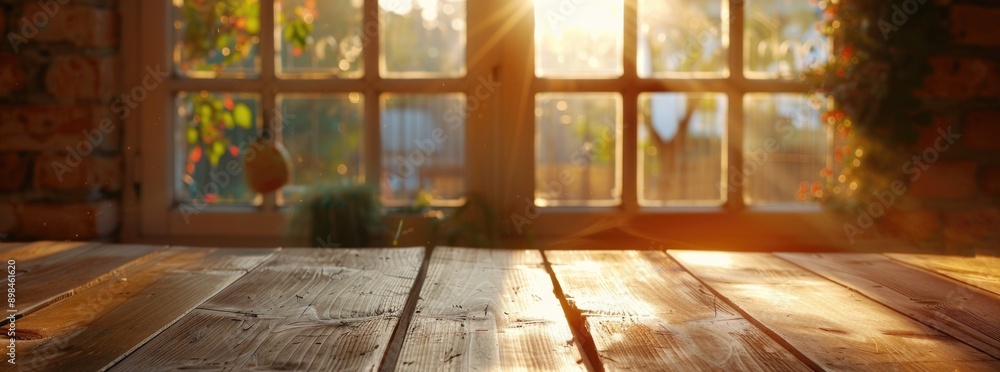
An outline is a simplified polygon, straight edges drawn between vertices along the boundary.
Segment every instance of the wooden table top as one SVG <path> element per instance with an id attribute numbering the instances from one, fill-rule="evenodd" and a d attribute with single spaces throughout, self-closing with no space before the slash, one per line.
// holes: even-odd
<path id="1" fill-rule="evenodd" d="M 1000 370 L 1000 259 L 988 256 L 965 257 L 899 254 L 845 254 L 745 253 L 694 251 L 556 251 L 449 248 L 314 249 L 202 248 L 58 242 L 0 243 L 0 255 L 8 264 L 8 316 L 2 334 L 14 334 L 14 349 L 3 370 L 82 370 L 141 371 L 190 369 L 227 370 L 618 370 L 622 369 L 696 371 L 705 370 Z"/>

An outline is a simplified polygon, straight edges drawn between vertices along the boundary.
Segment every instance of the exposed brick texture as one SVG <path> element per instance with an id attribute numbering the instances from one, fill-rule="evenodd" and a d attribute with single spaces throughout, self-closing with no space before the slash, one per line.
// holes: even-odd
<path id="1" fill-rule="evenodd" d="M 944 57 L 936 57 L 931 59 L 933 72 L 924 79 L 925 88 L 920 93 L 926 96 L 953 99 L 988 98 L 996 98 L 1000 92 L 1000 75 L 998 75 L 997 62 L 983 59 Z"/>
<path id="2" fill-rule="evenodd" d="M 120 224 L 119 197 L 125 179 L 121 147 L 123 132 L 120 121 L 111 111 L 112 100 L 121 93 L 119 83 L 122 78 L 119 66 L 120 22 L 116 0 L 76 0 L 63 4 L 53 0 L 0 0 L 0 31 L 4 36 L 4 45 L 0 47 L 0 240 L 63 239 L 115 239 Z"/>
<path id="3" fill-rule="evenodd" d="M 21 58 L 18 54 L 0 52 L 0 98 L 10 97 L 15 93 L 22 91 L 25 86 L 27 78 L 22 63 Z"/>
<path id="4" fill-rule="evenodd" d="M 910 193 L 915 196 L 924 198 L 954 200 L 966 199 L 975 197 L 977 193 L 976 173 L 978 164 L 970 162 L 949 162 L 939 161 L 929 165 L 927 170 L 922 171 L 918 179 L 910 186 Z"/>
<path id="5" fill-rule="evenodd" d="M 32 239 L 89 240 L 108 237 L 116 230 L 119 218 L 119 207 L 117 201 L 100 201 L 100 202 L 60 204 L 48 203 L 28 203 L 21 205 L 20 218 L 20 232 L 24 237 Z"/>
<path id="6" fill-rule="evenodd" d="M 111 57 L 102 57 L 96 58 L 73 55 L 56 57 L 52 62 L 45 75 L 45 85 L 49 94 L 62 100 L 110 101 L 115 93 L 115 78 L 117 74 L 116 59 Z"/>
<path id="7" fill-rule="evenodd" d="M 1000 18 L 1000 8 L 986 8 L 974 6 L 960 5 L 956 5 L 951 8 L 951 32 L 954 42 L 961 45 L 992 46 L 1000 46 L 1000 28 L 998 28 L 996 23 Z"/>
<path id="8" fill-rule="evenodd" d="M 118 42 L 117 29 L 118 21 L 116 12 L 109 9 L 103 9 L 85 5 L 75 5 L 71 3 L 46 10 L 38 2 L 29 2 L 24 5 L 23 12 L 24 16 L 53 13 L 45 27 L 39 29 L 38 34 L 31 40 L 39 42 L 68 42 L 79 47 L 116 47 Z"/>
<path id="9" fill-rule="evenodd" d="M 69 190 L 88 191 L 97 190 L 109 192 L 114 192 L 120 190 L 122 177 L 122 163 L 120 157 L 90 156 L 77 158 L 71 154 L 64 155 L 42 155 L 36 158 L 34 174 L 34 183 L 36 188 L 42 190 Z"/>
<path id="10" fill-rule="evenodd" d="M 9 234 L 9 232 L 15 231 L 17 227 L 18 217 L 17 219 L 15 206 L 12 202 L 0 201 L 0 234 Z"/>
<path id="11" fill-rule="evenodd" d="M 1000 198 L 1000 165 L 990 166 L 984 167 L 981 174 L 979 183 L 981 188 L 984 193 L 995 198 Z"/>
<path id="12" fill-rule="evenodd" d="M 1000 111 L 977 111 L 969 114 L 966 119 L 964 134 L 962 139 L 966 147 L 973 150 L 985 150 L 1000 151 L 1000 124 Z"/>
<path id="13" fill-rule="evenodd" d="M 0 192 L 10 192 L 17 191 L 24 187 L 27 177 L 27 173 L 29 169 L 28 164 L 29 160 L 24 156 L 18 153 L 7 152 L 5 153 L 0 153 Z"/>
<path id="14" fill-rule="evenodd" d="M 106 135 L 96 146 L 102 151 L 113 151 L 119 148 L 120 129 L 108 105 L 40 105 L 38 106 L 0 106 L 0 147 L 6 150 L 29 151 L 64 151 L 67 146 L 75 148 L 82 142 L 91 142 L 87 135 L 101 129 L 100 123 L 106 118 L 117 128 Z M 89 137 L 99 136 L 94 134 Z"/>

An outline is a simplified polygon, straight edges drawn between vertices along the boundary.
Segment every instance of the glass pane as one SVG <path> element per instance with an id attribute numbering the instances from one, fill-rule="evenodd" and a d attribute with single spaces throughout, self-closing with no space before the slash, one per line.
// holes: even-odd
<path id="1" fill-rule="evenodd" d="M 744 38 L 745 72 L 749 78 L 794 78 L 807 67 L 827 61 L 827 40 L 817 28 L 823 12 L 815 1 L 791 0 L 747 0 Z"/>
<path id="2" fill-rule="evenodd" d="M 536 121 L 535 126 L 535 203 L 540 206 L 585 206 L 618 205 L 620 198 L 620 162 L 621 144 L 618 140 L 621 129 L 621 96 L 616 93 L 541 93 L 536 95 L 535 106 Z"/>
<path id="3" fill-rule="evenodd" d="M 638 9 L 639 25 L 637 48 L 637 73 L 642 77 L 724 76 L 728 74 L 727 62 L 728 34 L 728 9 L 724 8 L 722 0 L 640 0 Z"/>
<path id="4" fill-rule="evenodd" d="M 379 0 L 379 21 L 381 36 L 380 72 L 382 76 L 395 78 L 418 77 L 460 77 L 466 74 L 466 0 Z"/>
<path id="5" fill-rule="evenodd" d="M 318 185 L 359 184 L 364 181 L 362 164 L 363 124 L 363 97 L 359 92 L 329 95 L 280 95 L 278 99 L 281 110 L 281 140 L 288 151 L 292 161 L 292 177 L 289 185 L 283 188 L 280 201 L 284 204 L 293 204 L 301 201 L 308 186 Z"/>
<path id="6" fill-rule="evenodd" d="M 725 94 L 693 93 L 647 93 L 639 95 L 639 161 L 640 177 L 639 190 L 640 204 L 644 206 L 689 205 L 720 205 L 725 199 L 722 182 L 727 122 L 727 103 Z"/>
<path id="7" fill-rule="evenodd" d="M 623 75 L 624 15 L 623 0 L 535 0 L 535 73 L 537 77 L 560 78 L 609 78 Z"/>
<path id="8" fill-rule="evenodd" d="M 798 192 L 803 182 L 816 180 L 827 165 L 830 153 L 827 129 L 820 119 L 820 113 L 824 111 L 822 98 L 798 94 L 749 94 L 744 97 L 745 116 L 743 168 L 739 171 L 731 171 L 728 176 L 731 185 L 742 188 L 746 204 L 782 204 L 809 203 L 803 199 L 798 198 Z"/>
<path id="9" fill-rule="evenodd" d="M 363 46 L 362 13 L 363 0 L 276 0 L 275 5 L 275 24 L 279 35 L 276 41 L 277 63 L 277 73 L 284 75 L 305 75 L 316 74 L 321 76 L 360 77 L 363 72 L 363 61 L 362 50 Z"/>
<path id="10" fill-rule="evenodd" d="M 465 96 L 459 93 L 449 94 L 401 94 L 383 95 L 381 101 L 381 135 L 383 176 L 382 185 L 383 202 L 387 205 L 450 205 L 462 200 L 465 190 Z"/>
<path id="11" fill-rule="evenodd" d="M 212 204 L 239 204 L 258 203 L 253 192 L 246 185 L 243 173 L 241 153 L 249 147 L 259 128 L 259 99 L 257 95 L 234 93 L 213 93 L 203 92 L 179 92 L 176 98 L 177 122 L 175 136 L 178 150 L 176 162 L 178 173 L 177 195 L 180 202 L 194 201 Z"/>
<path id="12" fill-rule="evenodd" d="M 220 76 L 242 77 L 255 76 L 259 73 L 258 47 L 260 40 L 260 9 L 258 0 L 173 0 L 175 38 L 173 59 L 175 63 L 175 72 L 182 76 L 201 78 L 210 78 Z"/>

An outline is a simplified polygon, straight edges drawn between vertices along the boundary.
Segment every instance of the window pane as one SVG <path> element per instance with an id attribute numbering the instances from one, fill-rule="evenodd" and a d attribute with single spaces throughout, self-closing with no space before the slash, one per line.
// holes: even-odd
<path id="1" fill-rule="evenodd" d="M 791 0 L 747 0 L 744 37 L 745 43 L 745 72 L 749 78 L 794 78 L 807 67 L 824 62 L 827 57 L 827 40 L 816 27 L 822 16 L 822 11 L 815 1 Z"/>
<path id="2" fill-rule="evenodd" d="M 362 154 L 361 150 L 363 142 L 363 97 L 358 92 L 332 95 L 280 95 L 278 99 L 281 110 L 281 140 L 287 149 L 292 160 L 292 178 L 288 186 L 284 187 L 281 200 L 282 204 L 292 204 L 300 202 L 308 186 L 346 184 L 358 184 L 363 182 Z"/>
<path id="3" fill-rule="evenodd" d="M 382 76 L 395 78 L 418 77 L 460 77 L 466 74 L 466 0 L 379 0 L 379 16 L 381 53 L 380 68 Z"/>
<path id="4" fill-rule="evenodd" d="M 826 166 L 831 151 L 826 127 L 820 120 L 820 114 L 823 110 L 823 99 L 797 94 L 749 94 L 744 97 L 745 115 L 743 169 L 739 172 L 731 172 L 729 176 L 730 183 L 735 187 L 742 186 L 747 204 L 781 204 L 808 203 L 796 197 L 802 182 L 816 180 Z"/>
<path id="5" fill-rule="evenodd" d="M 386 205 L 404 205 L 415 204 L 450 205 L 462 200 L 465 190 L 465 96 L 459 93 L 449 94 L 388 94 L 381 97 L 381 135 L 383 175 L 382 190 L 383 200 Z"/>
<path id="6" fill-rule="evenodd" d="M 624 9 L 623 0 L 535 0 L 535 74 L 539 77 L 562 78 L 608 78 L 623 75 Z"/>
<path id="7" fill-rule="evenodd" d="M 260 8 L 257 0 L 173 0 L 175 37 L 174 52 L 175 72 L 182 76 L 202 78 L 209 78 L 219 76 L 231 76 L 235 77 L 256 76 L 259 72 L 258 46 L 260 41 Z"/>
<path id="8" fill-rule="evenodd" d="M 621 144 L 618 140 L 621 129 L 621 96 L 616 93 L 541 93 L 536 95 L 536 127 L 535 203 L 540 206 L 584 206 L 617 205 L 620 199 L 620 160 Z"/>
<path id="9" fill-rule="evenodd" d="M 724 14 L 728 14 L 728 9 L 724 10 L 722 0 L 640 0 L 638 9 L 639 25 L 637 48 L 637 71 L 640 77 L 724 76 L 728 74 L 727 62 L 728 34 L 728 15 L 723 23 Z"/>
<path id="10" fill-rule="evenodd" d="M 722 94 L 696 93 L 647 93 L 639 95 L 639 134 L 640 204 L 645 206 L 722 204 L 724 197 L 721 183 L 724 170 L 724 155 L 727 121 L 726 95 Z"/>
<path id="11" fill-rule="evenodd" d="M 234 93 L 213 93 L 203 92 L 179 92 L 176 98 L 177 120 L 175 135 L 178 151 L 176 161 L 178 172 L 177 196 L 180 202 L 202 201 L 212 204 L 238 204 L 259 203 L 252 191 L 247 187 L 242 170 L 241 152 L 248 148 L 259 127 L 259 99 L 257 95 Z"/>
<path id="12" fill-rule="evenodd" d="M 303 75 L 314 74 L 343 77 L 361 77 L 363 70 L 362 0 L 277 0 L 275 4 L 276 26 L 280 37 L 276 40 L 277 64 L 277 73 L 285 75 Z"/>

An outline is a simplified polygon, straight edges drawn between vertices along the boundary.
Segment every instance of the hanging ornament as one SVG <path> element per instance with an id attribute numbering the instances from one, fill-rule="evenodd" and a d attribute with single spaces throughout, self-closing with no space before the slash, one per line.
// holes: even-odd
<path id="1" fill-rule="evenodd" d="M 258 138 L 250 143 L 250 148 L 244 152 L 244 160 L 245 178 L 250 189 L 258 193 L 266 193 L 275 191 L 287 184 L 290 179 L 291 160 L 287 150 L 277 141 Z"/>

